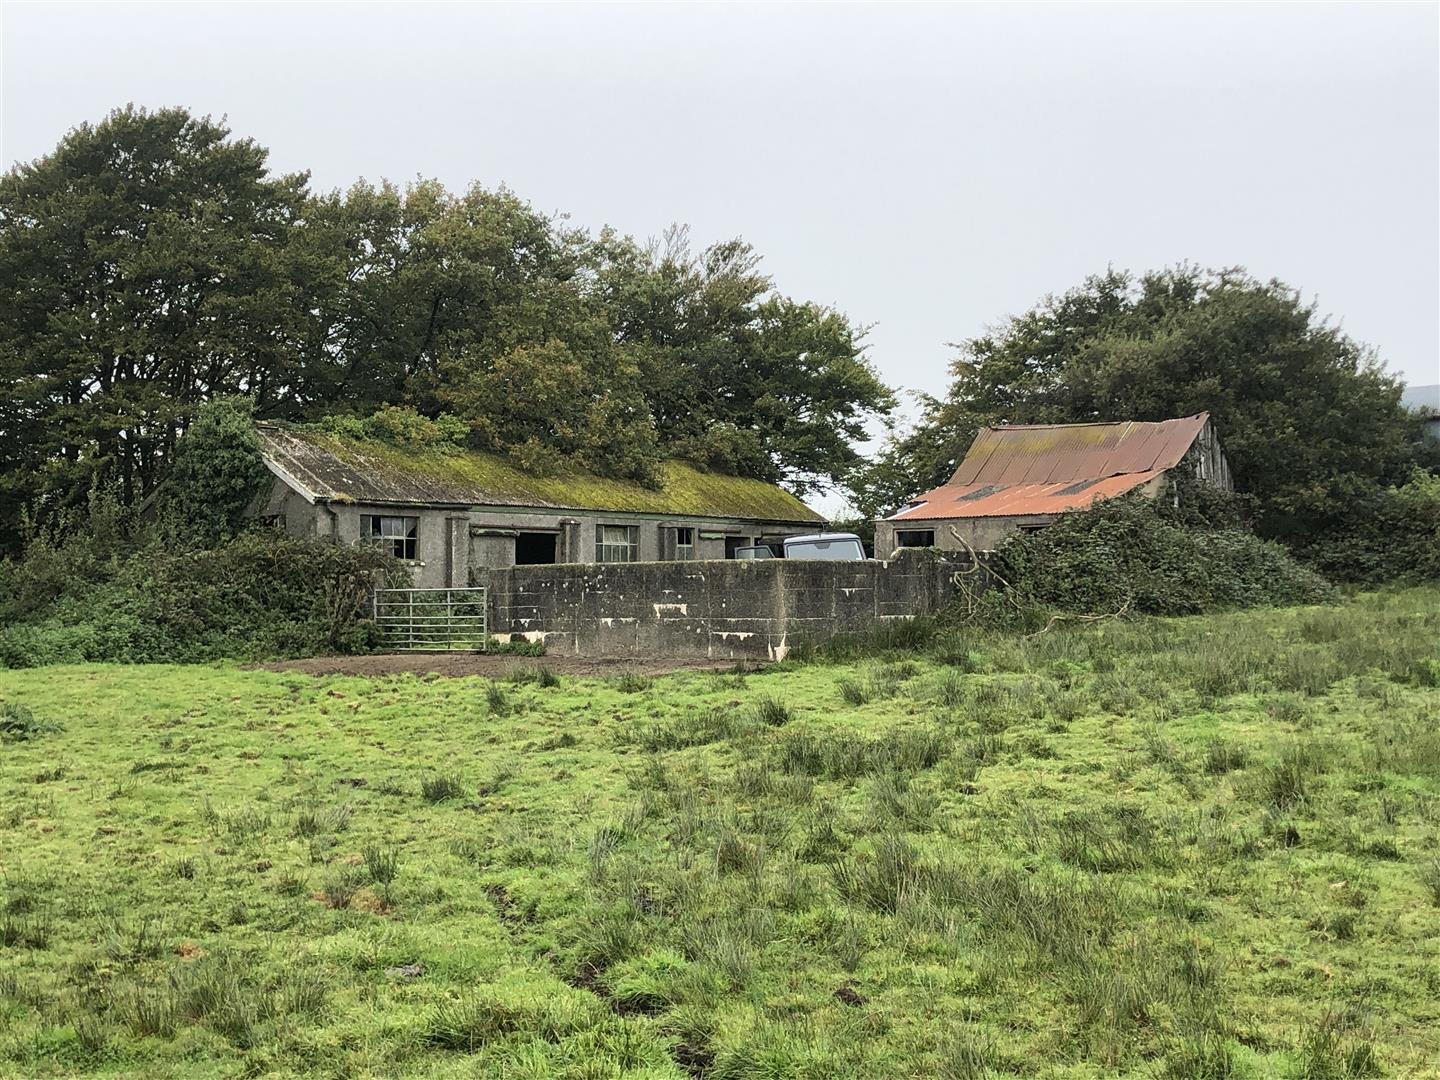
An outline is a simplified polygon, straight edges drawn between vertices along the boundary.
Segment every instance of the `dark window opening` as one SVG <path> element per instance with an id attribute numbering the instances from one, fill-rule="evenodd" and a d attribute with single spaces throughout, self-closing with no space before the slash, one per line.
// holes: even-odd
<path id="1" fill-rule="evenodd" d="M 1050 523 L 1041 523 L 1023 524 L 1018 526 L 1019 531 L 1024 534 L 1032 534 L 1037 533 L 1048 527 Z"/>
<path id="2" fill-rule="evenodd" d="M 401 516 L 361 515 L 360 521 L 362 542 L 375 544 L 398 559 L 411 560 L 416 559 L 416 541 L 418 529 L 418 517 Z"/>
<path id="3" fill-rule="evenodd" d="M 747 548 L 752 546 L 752 538 L 748 537 L 741 537 L 727 536 L 725 539 L 725 559 L 735 559 L 739 550 L 743 548 Z"/>
<path id="4" fill-rule="evenodd" d="M 734 558 L 738 560 L 758 560 L 773 559 L 777 557 L 774 550 L 768 545 L 761 544 L 736 548 Z"/>
<path id="5" fill-rule="evenodd" d="M 632 562 L 638 561 L 638 526 L 610 525 L 596 525 L 596 563 L 609 563 Z"/>
<path id="6" fill-rule="evenodd" d="M 516 565 L 531 565 L 554 564 L 557 560 L 557 548 L 558 534 L 551 533 L 519 532 L 516 538 L 515 559 Z"/>
<path id="7" fill-rule="evenodd" d="M 695 546 L 695 530 L 691 527 L 680 527 L 675 529 L 675 558 L 679 560 L 689 560 L 694 558 Z"/>
<path id="8" fill-rule="evenodd" d="M 896 534 L 897 547 L 926 548 L 935 546 L 935 531 L 931 530 L 898 530 Z"/>

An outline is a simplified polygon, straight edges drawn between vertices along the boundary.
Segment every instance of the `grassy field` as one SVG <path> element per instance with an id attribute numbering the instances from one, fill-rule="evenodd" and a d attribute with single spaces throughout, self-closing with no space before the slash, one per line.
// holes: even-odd
<path id="1" fill-rule="evenodd" d="M 572 1077 L 1421 1077 L 1440 1072 L 1440 589 L 1361 597 L 1340 607 L 1096 625 L 1024 639 L 942 634 L 925 654 L 894 653 L 748 674 L 556 680 L 538 661 L 520 661 L 508 680 L 326 677 L 207 667 L 70 667 L 0 673 L 0 714 L 14 731 L 0 746 L 0 1075 Z"/>

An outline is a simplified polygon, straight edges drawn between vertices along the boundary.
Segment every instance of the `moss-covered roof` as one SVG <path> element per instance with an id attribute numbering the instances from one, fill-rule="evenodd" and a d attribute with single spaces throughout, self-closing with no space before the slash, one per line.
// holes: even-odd
<path id="1" fill-rule="evenodd" d="M 823 520 L 790 492 L 762 481 L 705 471 L 687 463 L 672 460 L 663 466 L 663 483 L 659 489 L 572 469 L 544 476 L 528 473 L 501 455 L 398 447 L 388 443 L 342 437 L 310 428 L 260 423 L 257 427 L 263 454 L 272 468 L 295 482 L 311 498 L 328 501 L 417 505 L 529 507 L 570 510 L 591 510 L 807 524 Z"/>

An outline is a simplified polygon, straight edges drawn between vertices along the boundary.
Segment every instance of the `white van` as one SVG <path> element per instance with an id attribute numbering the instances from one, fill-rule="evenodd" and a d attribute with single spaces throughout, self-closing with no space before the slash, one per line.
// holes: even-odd
<path id="1" fill-rule="evenodd" d="M 836 532 L 788 537 L 784 540 L 784 558 L 791 559 L 841 561 L 864 561 L 865 555 L 862 540 L 855 534 L 851 533 Z"/>

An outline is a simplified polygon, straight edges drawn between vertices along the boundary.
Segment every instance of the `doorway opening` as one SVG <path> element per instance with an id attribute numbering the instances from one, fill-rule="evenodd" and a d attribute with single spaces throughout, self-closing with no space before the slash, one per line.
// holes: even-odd
<path id="1" fill-rule="evenodd" d="M 516 565 L 556 564 L 558 533 L 519 532 L 516 537 L 515 560 Z"/>

